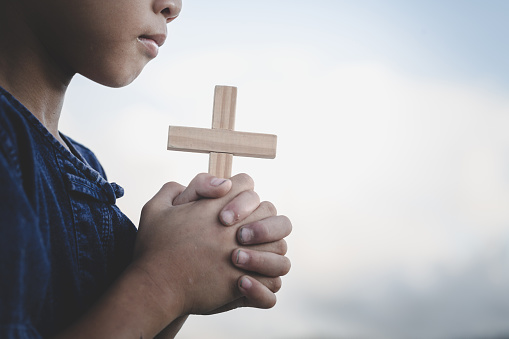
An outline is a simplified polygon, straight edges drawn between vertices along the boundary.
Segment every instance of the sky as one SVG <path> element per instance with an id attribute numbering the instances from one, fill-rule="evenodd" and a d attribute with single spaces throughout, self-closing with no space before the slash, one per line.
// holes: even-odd
<path id="1" fill-rule="evenodd" d="M 143 204 L 167 181 L 189 182 L 196 174 L 207 170 L 208 155 L 166 151 L 168 125 L 210 128 L 214 85 L 238 86 L 236 130 L 279 135 L 276 160 L 234 158 L 233 173 L 250 173 L 262 200 L 269 200 L 293 222 L 293 233 L 287 238 L 292 269 L 284 278 L 277 305 L 271 310 L 244 309 L 213 316 L 192 316 L 177 338 L 463 338 L 468 339 L 509 337 L 509 52 L 509 2 L 490 0 L 395 1 L 341 0 L 290 1 L 184 0 L 181 16 L 169 26 L 169 37 L 159 54 L 133 84 L 121 89 L 105 88 L 79 76 L 74 79 L 66 98 L 60 131 L 89 146 L 100 159 L 110 179 L 124 187 L 126 194 L 117 204 L 137 224 Z"/>

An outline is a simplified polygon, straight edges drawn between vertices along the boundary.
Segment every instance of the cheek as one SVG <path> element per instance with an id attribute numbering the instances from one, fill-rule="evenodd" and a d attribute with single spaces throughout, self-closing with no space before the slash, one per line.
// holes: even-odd
<path id="1" fill-rule="evenodd" d="M 146 20 L 141 9 L 137 9 L 138 2 L 129 0 L 121 6 L 113 2 L 104 2 L 100 7 L 96 0 L 83 0 L 80 6 L 71 5 L 65 1 L 60 6 L 71 15 L 55 18 L 46 13 L 43 20 L 38 20 L 46 23 L 46 27 L 40 27 L 41 39 L 52 55 L 62 67 L 72 73 L 78 73 L 98 83 L 112 87 L 120 87 L 131 83 L 140 73 L 149 60 L 142 52 L 136 38 L 143 33 L 141 28 Z"/>

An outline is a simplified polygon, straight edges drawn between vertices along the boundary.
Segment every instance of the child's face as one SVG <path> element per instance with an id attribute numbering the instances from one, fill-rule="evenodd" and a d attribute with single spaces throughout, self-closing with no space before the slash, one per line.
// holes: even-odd
<path id="1" fill-rule="evenodd" d="M 99 83 L 109 86 L 118 87 L 126 85 L 135 79 L 147 63 L 157 55 L 157 46 L 163 43 L 167 33 L 167 23 L 173 20 L 180 12 L 182 0 L 22 0 L 30 21 L 29 24 L 50 54 L 65 71 L 71 73 L 79 73 Z"/>

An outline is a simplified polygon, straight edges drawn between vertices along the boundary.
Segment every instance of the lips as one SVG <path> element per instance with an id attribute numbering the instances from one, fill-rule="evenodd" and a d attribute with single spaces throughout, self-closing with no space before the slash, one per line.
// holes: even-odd
<path id="1" fill-rule="evenodd" d="M 138 40 L 145 48 L 147 53 L 151 58 L 155 58 L 156 57 L 158 53 L 159 47 L 163 45 L 166 39 L 166 35 L 164 34 L 156 34 L 152 35 L 143 35 L 139 37 L 138 36 Z"/>
<path id="2" fill-rule="evenodd" d="M 156 34 L 152 35 L 143 35 L 139 37 L 140 40 L 143 39 L 153 40 L 158 46 L 159 47 L 161 47 L 164 43 L 166 39 L 166 34 Z"/>

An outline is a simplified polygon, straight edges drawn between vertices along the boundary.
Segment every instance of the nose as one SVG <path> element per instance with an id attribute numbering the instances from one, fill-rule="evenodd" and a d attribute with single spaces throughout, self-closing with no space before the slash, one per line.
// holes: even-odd
<path id="1" fill-rule="evenodd" d="M 177 18 L 181 11 L 182 5 L 182 0 L 155 0 L 154 3 L 153 9 L 155 13 L 160 13 L 165 17 L 167 24 Z"/>

